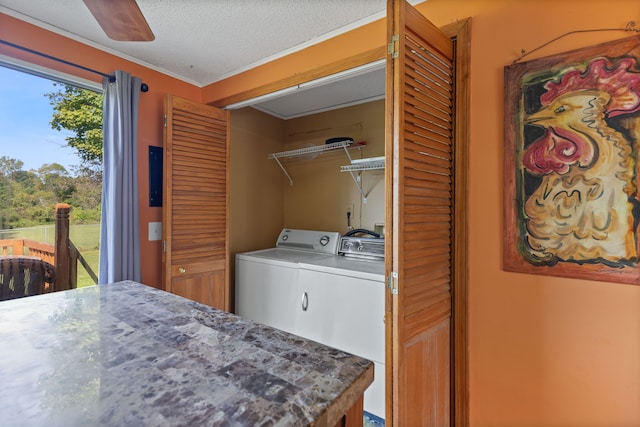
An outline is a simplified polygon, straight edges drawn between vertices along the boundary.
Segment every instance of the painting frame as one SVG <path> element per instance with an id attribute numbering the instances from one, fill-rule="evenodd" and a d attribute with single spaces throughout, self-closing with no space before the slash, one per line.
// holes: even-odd
<path id="1" fill-rule="evenodd" d="M 633 36 L 506 66 L 504 70 L 504 185 L 503 271 L 640 285 L 639 245 L 640 215 L 639 167 L 640 127 L 640 36 Z M 571 120 L 567 119 L 565 104 L 575 108 Z M 603 144 L 610 141 L 616 146 L 611 154 L 607 150 L 611 147 Z M 625 84 L 630 91 L 623 94 Z M 623 109 L 618 105 L 627 101 Z"/>

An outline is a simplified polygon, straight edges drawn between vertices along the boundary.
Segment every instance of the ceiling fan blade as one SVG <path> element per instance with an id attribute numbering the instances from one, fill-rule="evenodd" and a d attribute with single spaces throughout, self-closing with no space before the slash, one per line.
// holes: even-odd
<path id="1" fill-rule="evenodd" d="M 83 0 L 86 5 L 108 37 L 114 40 L 121 41 L 153 41 L 155 37 L 142 13 L 135 0 Z"/>

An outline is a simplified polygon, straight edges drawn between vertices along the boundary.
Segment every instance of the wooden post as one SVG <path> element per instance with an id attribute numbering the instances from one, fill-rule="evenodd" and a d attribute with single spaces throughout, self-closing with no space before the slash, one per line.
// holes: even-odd
<path id="1" fill-rule="evenodd" d="M 70 274 L 70 266 L 71 260 L 69 240 L 69 219 L 70 205 L 59 202 L 56 206 L 55 241 L 55 255 L 56 281 L 54 285 L 54 291 L 66 290 L 71 289 Z"/>
<path id="2" fill-rule="evenodd" d="M 20 239 L 22 240 L 14 240 L 12 247 L 12 255 L 15 256 L 23 256 L 24 254 L 24 239 Z"/>

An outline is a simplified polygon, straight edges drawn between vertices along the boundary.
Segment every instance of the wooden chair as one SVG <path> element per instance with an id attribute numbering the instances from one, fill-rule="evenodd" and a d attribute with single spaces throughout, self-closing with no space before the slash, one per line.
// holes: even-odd
<path id="1" fill-rule="evenodd" d="M 41 294 L 52 291 L 56 274 L 54 266 L 37 257 L 19 256 L 0 256 L 0 301 Z"/>

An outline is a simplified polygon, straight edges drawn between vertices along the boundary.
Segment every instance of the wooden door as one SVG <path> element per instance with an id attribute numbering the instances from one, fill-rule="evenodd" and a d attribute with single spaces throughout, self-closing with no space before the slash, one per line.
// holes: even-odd
<path id="1" fill-rule="evenodd" d="M 229 115 L 226 111 L 168 95 L 165 102 L 166 119 L 164 141 L 164 198 L 163 221 L 164 250 L 163 255 L 163 285 L 165 290 L 224 310 L 229 310 L 228 237 L 228 205 Z"/>
<path id="2" fill-rule="evenodd" d="M 451 372 L 452 296 L 451 287 L 452 267 L 452 212 L 453 178 L 452 174 L 454 55 L 453 42 L 405 1 L 388 0 L 388 40 L 391 46 L 387 61 L 386 134 L 386 274 L 390 278 L 387 299 L 387 426 L 448 426 L 451 421 Z"/>

